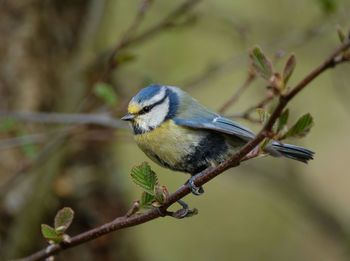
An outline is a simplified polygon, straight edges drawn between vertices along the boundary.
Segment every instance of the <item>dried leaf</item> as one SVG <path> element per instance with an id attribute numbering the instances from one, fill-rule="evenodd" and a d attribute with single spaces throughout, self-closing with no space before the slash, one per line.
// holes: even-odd
<path id="1" fill-rule="evenodd" d="M 275 73 L 271 76 L 270 80 L 270 84 L 274 91 L 277 91 L 277 94 L 282 93 L 283 90 L 285 85 L 283 80 L 280 74 L 279 73 Z"/>

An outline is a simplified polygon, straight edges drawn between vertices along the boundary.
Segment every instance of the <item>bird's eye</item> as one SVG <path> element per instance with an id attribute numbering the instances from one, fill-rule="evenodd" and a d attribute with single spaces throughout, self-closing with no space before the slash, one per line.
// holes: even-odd
<path id="1" fill-rule="evenodd" d="M 151 106 L 147 106 L 143 108 L 143 112 L 147 113 L 148 112 L 150 111 L 152 107 Z"/>

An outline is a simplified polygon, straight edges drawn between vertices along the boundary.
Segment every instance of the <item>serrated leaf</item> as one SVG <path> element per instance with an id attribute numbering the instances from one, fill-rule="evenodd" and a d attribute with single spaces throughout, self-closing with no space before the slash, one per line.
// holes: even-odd
<path id="1" fill-rule="evenodd" d="M 55 217 L 54 224 L 54 226 L 57 232 L 63 234 L 71 224 L 73 220 L 74 216 L 74 211 L 70 208 L 68 207 L 64 207 L 64 208 L 58 211 Z"/>
<path id="2" fill-rule="evenodd" d="M 277 133 L 281 131 L 283 127 L 287 124 L 289 116 L 289 109 L 285 109 L 281 115 L 278 120 L 278 124 Z"/>
<path id="3" fill-rule="evenodd" d="M 313 124 L 313 119 L 310 113 L 307 113 L 299 118 L 297 122 L 292 126 L 284 136 L 283 138 L 294 137 L 302 137 L 306 135 L 309 131 L 311 128 Z"/>
<path id="4" fill-rule="evenodd" d="M 64 240 L 62 235 L 58 234 L 55 229 L 48 225 L 44 224 L 41 225 L 41 229 L 42 235 L 43 235 L 45 239 L 50 240 L 56 243 L 59 243 L 63 241 Z"/>
<path id="5" fill-rule="evenodd" d="M 132 167 L 131 173 L 131 177 L 133 182 L 143 190 L 149 194 L 153 195 L 154 197 L 154 186 L 158 184 L 158 180 L 156 175 L 152 170 L 148 163 L 145 162 L 140 165 L 133 168 Z"/>
<path id="6" fill-rule="evenodd" d="M 339 39 L 340 39 L 341 43 L 342 43 L 344 42 L 346 37 L 344 33 L 342 27 L 341 29 L 340 25 L 337 25 L 336 27 Z"/>
<path id="7" fill-rule="evenodd" d="M 296 64 L 296 58 L 294 54 L 292 54 L 287 61 L 283 71 L 283 80 L 285 85 L 287 84 L 295 68 Z"/>
<path id="8" fill-rule="evenodd" d="M 148 208 L 153 208 L 151 204 L 154 200 L 155 202 L 155 197 L 153 195 L 146 193 L 148 192 L 143 192 L 141 196 L 140 205 L 139 207 L 141 208 L 145 208 L 150 209 Z"/>
<path id="9" fill-rule="evenodd" d="M 257 46 L 251 50 L 249 54 L 249 56 L 251 60 L 251 64 L 254 71 L 257 75 L 267 80 L 269 80 L 273 73 L 272 64 L 269 59 L 265 56 L 260 47 Z"/>
<path id="10" fill-rule="evenodd" d="M 101 82 L 99 82 L 95 84 L 93 89 L 93 93 L 99 98 L 106 104 L 109 106 L 113 107 L 113 106 L 117 105 L 118 99 L 116 94 L 112 87 L 108 84 Z"/>

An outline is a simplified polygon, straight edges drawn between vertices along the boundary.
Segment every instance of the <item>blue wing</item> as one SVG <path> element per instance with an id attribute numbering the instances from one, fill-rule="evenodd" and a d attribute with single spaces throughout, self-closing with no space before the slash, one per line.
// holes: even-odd
<path id="1" fill-rule="evenodd" d="M 248 141 L 254 138 L 255 134 L 248 129 L 240 125 L 233 121 L 229 120 L 229 119 L 214 115 L 210 115 L 205 117 L 204 116 L 200 116 L 193 118 L 189 119 L 175 118 L 173 120 L 177 125 L 184 126 L 191 128 L 200 129 L 206 129 L 224 133 L 226 134 L 238 136 L 244 140 Z"/>

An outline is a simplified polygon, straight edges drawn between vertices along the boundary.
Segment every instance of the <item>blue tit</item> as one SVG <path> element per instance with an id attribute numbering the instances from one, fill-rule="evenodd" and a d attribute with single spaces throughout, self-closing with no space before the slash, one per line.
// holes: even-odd
<path id="1" fill-rule="evenodd" d="M 145 154 L 156 163 L 172 170 L 188 173 L 194 176 L 209 167 L 215 166 L 229 158 L 248 142 L 256 136 L 253 132 L 233 121 L 223 117 L 203 106 L 187 93 L 178 88 L 157 84 L 153 84 L 141 90 L 128 104 L 128 113 L 122 119 L 130 122 L 136 143 Z M 275 142 L 265 148 L 265 152 L 276 157 L 282 156 L 307 163 L 308 160 L 313 159 L 313 152 L 304 148 L 292 145 Z M 193 193 L 198 194 L 203 192 L 203 188 L 196 188 L 192 182 L 190 186 Z"/>

